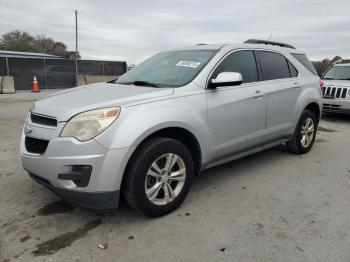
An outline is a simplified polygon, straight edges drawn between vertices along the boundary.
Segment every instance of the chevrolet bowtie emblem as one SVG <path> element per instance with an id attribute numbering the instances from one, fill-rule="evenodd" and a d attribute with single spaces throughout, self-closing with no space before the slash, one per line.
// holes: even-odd
<path id="1" fill-rule="evenodd" d="M 24 133 L 27 135 L 31 134 L 33 130 L 31 127 L 32 126 L 26 125 L 25 125 L 24 129 Z"/>

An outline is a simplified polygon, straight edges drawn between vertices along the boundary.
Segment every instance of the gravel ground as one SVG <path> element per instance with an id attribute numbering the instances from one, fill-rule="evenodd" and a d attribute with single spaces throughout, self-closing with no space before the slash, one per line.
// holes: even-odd
<path id="1" fill-rule="evenodd" d="M 46 95 L 51 92 L 42 92 L 38 94 L 20 92 L 14 95 L 0 95 L 0 262 L 17 261 L 237 261 L 241 262 L 250 261 L 269 262 L 284 261 L 350 261 L 350 160 L 350 117 L 340 116 L 325 116 L 321 122 L 316 142 L 311 152 L 302 156 L 293 155 L 280 148 L 273 149 L 230 163 L 208 170 L 195 179 L 193 187 L 186 200 L 178 210 L 162 218 L 154 219 L 143 217 L 131 210 L 124 204 L 116 211 L 100 214 L 72 207 L 51 192 L 31 180 L 21 166 L 19 154 L 19 139 L 25 116 L 33 100 Z"/>

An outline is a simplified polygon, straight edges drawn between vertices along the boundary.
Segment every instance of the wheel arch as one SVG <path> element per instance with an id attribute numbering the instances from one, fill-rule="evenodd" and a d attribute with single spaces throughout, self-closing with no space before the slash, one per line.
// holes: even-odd
<path id="1" fill-rule="evenodd" d="M 312 111 L 315 115 L 317 119 L 318 123 L 317 123 L 318 125 L 321 115 L 321 109 L 318 103 L 314 102 L 309 103 L 307 106 L 306 106 L 304 110 L 308 110 Z"/>
<path id="2" fill-rule="evenodd" d="M 318 121 L 320 120 L 322 111 L 322 96 L 320 91 L 319 82 L 315 83 L 315 79 L 310 79 L 306 80 L 305 87 L 306 88 L 302 88 L 295 105 L 294 114 L 294 118 L 291 133 L 293 133 L 296 127 L 300 117 L 305 110 L 309 110 L 313 112 L 315 114 Z"/>
<path id="3" fill-rule="evenodd" d="M 128 165 L 137 151 L 144 142 L 152 138 L 159 137 L 166 137 L 174 139 L 179 141 L 183 143 L 189 150 L 193 158 L 195 165 L 195 170 L 198 175 L 201 167 L 202 159 L 202 148 L 196 136 L 192 132 L 187 129 L 183 127 L 175 126 L 170 126 L 168 127 L 164 127 L 160 129 L 156 130 L 149 134 L 145 136 L 137 143 L 136 147 L 127 162 L 125 170 L 127 170 Z"/>

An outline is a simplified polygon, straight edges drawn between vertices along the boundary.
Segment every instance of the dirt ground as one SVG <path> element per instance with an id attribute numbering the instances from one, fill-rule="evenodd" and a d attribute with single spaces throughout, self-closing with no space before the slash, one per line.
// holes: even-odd
<path id="1" fill-rule="evenodd" d="M 350 117 L 340 116 L 325 116 L 321 122 L 316 142 L 311 152 L 302 156 L 293 155 L 280 148 L 273 149 L 208 170 L 195 179 L 193 187 L 183 205 L 173 213 L 159 219 L 150 219 L 133 212 L 124 204 L 116 211 L 100 214 L 73 207 L 67 204 L 54 194 L 31 180 L 21 166 L 19 151 L 19 139 L 25 116 L 33 100 L 49 93 L 34 94 L 22 92 L 14 95 L 0 95 L 0 262 L 17 261 L 236 261 L 240 262 L 251 261 L 268 262 L 281 261 L 328 261 L 350 261 Z"/>

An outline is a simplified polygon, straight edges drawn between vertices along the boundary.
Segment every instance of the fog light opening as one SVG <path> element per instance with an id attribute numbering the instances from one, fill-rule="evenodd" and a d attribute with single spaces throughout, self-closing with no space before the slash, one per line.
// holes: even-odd
<path id="1" fill-rule="evenodd" d="M 58 179 L 63 180 L 69 180 L 73 182 L 77 187 L 86 187 L 89 183 L 91 175 L 92 170 L 92 166 L 88 165 L 74 165 L 70 166 L 66 166 L 69 167 L 70 171 L 64 173 L 58 174 Z"/>

